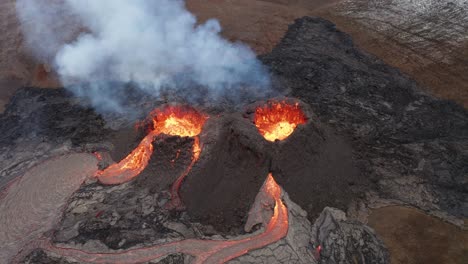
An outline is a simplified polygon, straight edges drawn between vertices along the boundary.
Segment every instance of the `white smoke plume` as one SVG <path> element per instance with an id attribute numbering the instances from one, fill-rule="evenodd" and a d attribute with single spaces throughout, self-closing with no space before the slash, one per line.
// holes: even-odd
<path id="1" fill-rule="evenodd" d="M 217 20 L 209 20 L 202 24 L 197 24 L 197 20 L 185 7 L 184 1 L 180 0 L 51 0 L 47 1 L 27 0 L 17 0 L 17 10 L 27 42 L 38 57 L 51 60 L 64 85 L 80 95 L 90 98 L 96 105 L 116 111 L 121 111 L 122 94 L 117 95 L 117 85 L 110 85 L 108 81 L 134 84 L 147 93 L 156 97 L 162 88 L 173 87 L 187 82 L 206 88 L 203 96 L 208 100 L 216 100 L 228 90 L 231 95 L 238 89 L 249 89 L 257 94 L 267 91 L 270 82 L 268 73 L 252 51 L 243 44 L 229 42 L 220 36 L 221 26 Z M 80 83 L 86 83 L 89 85 L 75 85 Z M 186 96 L 191 96 L 189 91 Z"/>

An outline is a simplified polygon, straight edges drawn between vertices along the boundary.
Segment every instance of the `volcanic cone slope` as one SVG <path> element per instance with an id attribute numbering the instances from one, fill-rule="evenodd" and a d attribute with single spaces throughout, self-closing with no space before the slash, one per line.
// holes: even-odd
<path id="1" fill-rule="evenodd" d="M 184 203 L 187 207 L 188 213 L 222 230 L 232 227 L 238 227 L 242 226 L 248 211 L 255 198 L 257 192 L 268 173 L 269 167 L 268 153 L 262 138 L 256 130 L 255 126 L 239 114 L 230 114 L 208 120 L 200 137 L 202 148 L 200 159 L 195 165 L 182 185 L 181 194 Z"/>
<path id="2" fill-rule="evenodd" d="M 368 188 L 374 196 L 417 207 L 441 216 L 456 217 L 468 217 L 468 177 L 468 112 L 454 102 L 434 98 L 422 92 L 418 84 L 377 58 L 358 49 L 347 34 L 338 31 L 332 23 L 320 18 L 305 17 L 293 23 L 279 45 L 269 54 L 262 57 L 263 62 L 267 64 L 278 81 L 278 85 L 289 91 L 291 95 L 307 102 L 322 122 L 330 125 L 337 134 L 347 137 L 351 142 L 356 162 L 363 175 L 372 183 Z M 366 205 L 373 200 L 365 200 Z"/>

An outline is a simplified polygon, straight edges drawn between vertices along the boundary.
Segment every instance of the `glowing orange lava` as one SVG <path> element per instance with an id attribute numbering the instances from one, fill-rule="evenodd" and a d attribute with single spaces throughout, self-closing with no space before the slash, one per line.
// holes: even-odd
<path id="1" fill-rule="evenodd" d="M 299 124 L 305 124 L 307 120 L 306 116 L 300 108 L 298 103 L 292 104 L 284 102 L 270 102 L 269 104 L 263 107 L 258 107 L 255 113 L 254 122 L 260 133 L 266 140 L 274 142 L 276 140 L 283 140 L 291 135 Z"/>
<path id="2" fill-rule="evenodd" d="M 98 171 L 97 176 L 99 181 L 104 184 L 120 184 L 128 181 L 132 179 L 141 173 L 146 167 L 153 152 L 153 147 L 152 142 L 156 134 L 154 132 L 150 132 L 130 154 L 121 161 L 119 163 L 113 164 L 108 167 L 103 171 Z"/>
<path id="3" fill-rule="evenodd" d="M 154 131 L 158 134 L 163 134 L 175 136 L 186 137 L 194 137 L 200 134 L 203 126 L 208 116 L 201 114 L 194 109 L 189 107 L 171 106 L 167 107 L 162 109 L 157 109 L 152 112 L 151 115 L 153 118 L 153 127 Z"/>
<path id="4" fill-rule="evenodd" d="M 136 149 L 133 150 L 128 156 L 118 163 L 111 165 L 103 171 L 99 171 L 97 174 L 99 181 L 104 184 L 120 184 L 128 181 L 139 175 L 146 167 L 153 152 L 153 147 L 152 143 L 155 137 L 161 134 L 184 137 L 195 137 L 200 133 L 205 122 L 208 117 L 198 112 L 194 109 L 189 107 L 175 106 L 168 106 L 164 108 L 154 110 L 151 115 L 153 125 L 151 130 L 147 136 L 143 139 Z M 198 138 L 195 138 L 191 168 L 198 158 L 201 150 Z M 188 172 L 188 170 L 180 181 L 180 183 Z"/>
<path id="5" fill-rule="evenodd" d="M 201 152 L 201 148 L 198 135 L 194 137 L 194 141 L 192 151 L 192 158 L 191 162 L 187 168 L 176 180 L 173 184 L 171 188 L 171 201 L 167 204 L 167 208 L 170 209 L 183 209 L 183 205 L 181 200 L 180 198 L 179 191 L 183 181 L 188 174 L 191 170 L 193 166 L 198 160 Z"/>
<path id="6" fill-rule="evenodd" d="M 275 201 L 273 215 L 264 232 L 251 237 L 235 240 L 205 240 L 190 239 L 159 245 L 143 248 L 139 248 L 123 251 L 99 253 L 95 252 L 88 252 L 78 249 L 58 247 L 45 241 L 38 247 L 61 256 L 66 256 L 79 261 L 97 263 L 137 263 L 148 262 L 171 254 L 182 253 L 195 257 L 194 264 L 224 263 L 256 249 L 262 248 L 283 238 L 287 235 L 289 226 L 288 219 L 288 210 L 281 198 L 281 189 L 270 173 L 261 191 L 266 193 L 269 198 Z"/>
<path id="7" fill-rule="evenodd" d="M 154 131 L 164 134 L 183 137 L 194 137 L 194 141 L 192 149 L 192 159 L 190 164 L 187 168 L 177 179 L 173 184 L 171 188 L 171 200 L 167 207 L 170 208 L 182 209 L 182 202 L 180 198 L 179 191 L 181 184 L 199 158 L 201 151 L 200 141 L 198 136 L 201 132 L 204 125 L 208 117 L 199 113 L 195 109 L 188 107 L 179 107 L 169 106 L 164 109 L 157 109 L 152 112 L 153 119 Z"/>

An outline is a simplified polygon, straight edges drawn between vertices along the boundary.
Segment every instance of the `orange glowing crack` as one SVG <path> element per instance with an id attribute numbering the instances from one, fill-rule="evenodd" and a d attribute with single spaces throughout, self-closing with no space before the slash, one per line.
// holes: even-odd
<path id="1" fill-rule="evenodd" d="M 181 149 L 178 149 L 174 158 L 175 159 L 173 159 L 170 161 L 172 165 L 174 165 L 176 161 L 179 157 L 181 153 Z"/>
<path id="2" fill-rule="evenodd" d="M 237 240 L 220 241 L 216 240 L 203 240 L 189 239 L 155 246 L 108 253 L 93 253 L 71 248 L 58 247 L 44 241 L 40 247 L 45 250 L 58 255 L 72 258 L 78 261 L 94 263 L 138 263 L 151 261 L 171 254 L 180 253 L 191 255 L 195 257 L 195 264 L 207 263 L 205 264 L 223 263 L 245 254 L 256 249 L 262 248 L 283 238 L 287 235 L 288 229 L 288 212 L 287 208 L 281 199 L 281 189 L 270 173 L 261 191 L 266 193 L 266 195 L 275 201 L 273 216 L 266 227 L 264 232 L 254 236 Z"/>
<path id="3" fill-rule="evenodd" d="M 305 124 L 307 120 L 306 116 L 300 108 L 298 103 L 291 104 L 284 102 L 271 102 L 265 106 L 257 108 L 255 113 L 254 122 L 258 129 L 260 134 L 268 141 L 283 140 L 290 136 L 299 124 Z"/>
<path id="4" fill-rule="evenodd" d="M 179 192 L 182 183 L 185 178 L 191 170 L 193 166 L 198 160 L 201 152 L 201 148 L 198 135 L 194 137 L 194 141 L 192 151 L 192 157 L 191 162 L 184 172 L 179 176 L 173 184 L 171 188 L 171 199 L 167 206 L 168 209 L 176 209 L 180 210 L 183 209 L 183 204 L 180 197 Z"/>
<path id="5" fill-rule="evenodd" d="M 129 181 L 139 175 L 146 167 L 153 152 L 153 147 L 152 143 L 155 137 L 161 134 L 184 137 L 195 137 L 200 134 L 203 126 L 208 116 L 201 114 L 194 109 L 189 107 L 175 106 L 168 106 L 162 109 L 156 109 L 151 114 L 153 126 L 150 132 L 128 156 L 118 163 L 112 165 L 102 171 L 99 171 L 96 176 L 101 183 L 106 184 L 120 184 Z M 197 137 L 195 141 L 193 157 L 190 169 L 198 158 L 200 149 Z M 179 178 L 181 182 L 185 176 Z"/>

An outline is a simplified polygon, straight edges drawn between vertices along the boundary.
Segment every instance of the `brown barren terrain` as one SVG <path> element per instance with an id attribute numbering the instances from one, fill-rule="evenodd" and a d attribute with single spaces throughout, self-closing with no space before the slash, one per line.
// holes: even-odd
<path id="1" fill-rule="evenodd" d="M 397 206 L 391 206 L 374 210 L 369 218 L 369 223 L 381 237 L 390 250 L 392 260 L 392 264 L 397 264 L 401 263 L 412 264 L 440 263 L 449 264 L 457 264 L 468 263 L 468 232 L 460 232 L 459 228 L 450 224 L 443 222 L 436 218 L 429 216 L 418 210 Z"/>
<path id="2" fill-rule="evenodd" d="M 339 28 L 352 36 L 356 44 L 365 50 L 378 56 L 387 63 L 400 69 L 423 85 L 431 94 L 456 101 L 468 107 L 468 43 L 464 37 L 468 24 L 468 16 L 464 10 L 457 7 L 435 5 L 429 16 L 417 17 L 402 25 L 393 22 L 408 15 L 403 11 L 406 7 L 391 6 L 393 1 L 384 2 L 377 0 L 328 1 L 324 0 L 187 0 L 187 7 L 201 22 L 211 18 L 219 19 L 223 27 L 223 35 L 233 41 L 240 41 L 249 45 L 259 54 L 268 53 L 278 42 L 294 19 L 308 15 L 321 16 L 334 22 Z M 33 60 L 24 44 L 15 11 L 15 0 L 7 0 L 0 2 L 0 25 L 3 33 L 0 37 L 0 112 L 14 91 L 19 87 L 26 85 L 42 87 L 56 87 L 60 85 L 56 78 L 51 77 L 51 68 Z M 431 0 L 425 0 L 421 3 L 431 2 Z"/>
<path id="3" fill-rule="evenodd" d="M 201 22 L 213 17 L 219 19 L 223 27 L 223 35 L 229 39 L 235 41 L 240 41 L 246 43 L 251 47 L 259 54 L 267 53 L 277 44 L 287 30 L 289 25 L 297 18 L 308 15 L 311 15 L 313 11 L 330 5 L 337 2 L 337 0 L 329 1 L 325 0 L 228 0 L 187 0 L 187 6 L 190 11 L 195 14 Z"/>
<path id="4" fill-rule="evenodd" d="M 453 100 L 468 108 L 468 2 L 458 1 L 448 1 L 426 0 L 416 1 L 348 0 L 326 9 L 320 10 L 317 15 L 325 18 L 336 24 L 339 29 L 351 35 L 354 41 L 360 48 L 381 58 L 388 64 L 397 68 L 411 77 L 428 89 L 428 92 L 438 97 Z"/>

